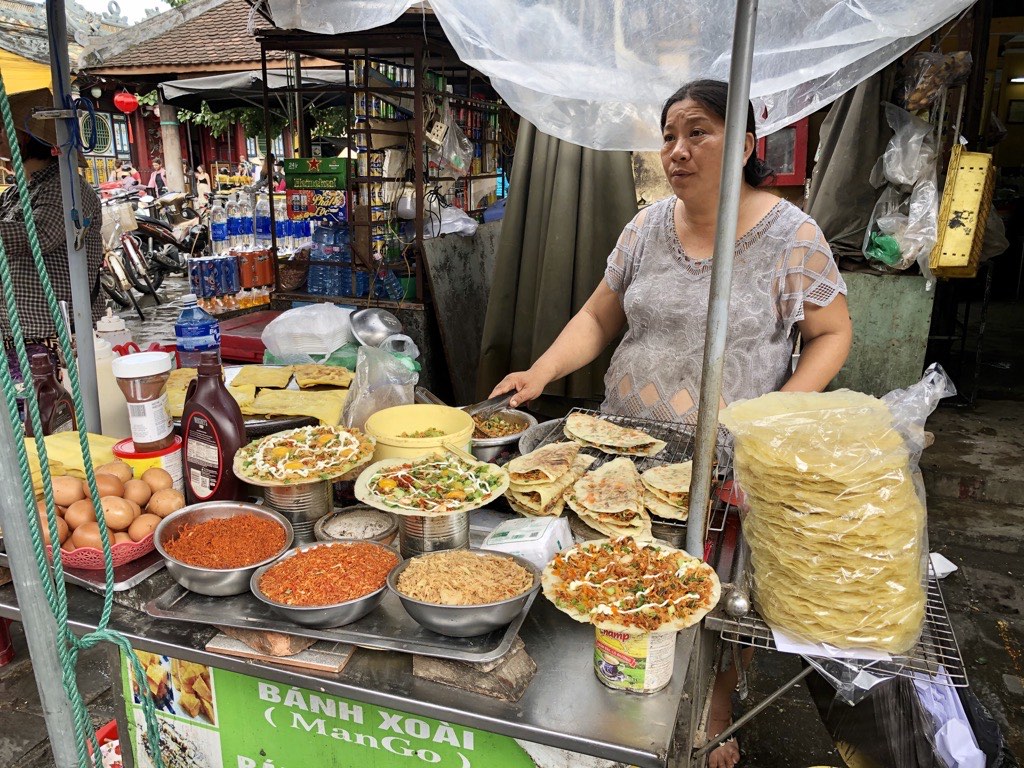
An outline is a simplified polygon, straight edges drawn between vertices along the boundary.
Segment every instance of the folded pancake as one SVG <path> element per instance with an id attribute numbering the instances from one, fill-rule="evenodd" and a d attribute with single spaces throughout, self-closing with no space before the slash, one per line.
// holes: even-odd
<path id="1" fill-rule="evenodd" d="M 251 385 L 260 388 L 282 389 L 287 387 L 292 375 L 293 366 L 276 366 L 248 365 L 242 366 L 231 382 L 231 387 L 238 387 Z"/>
<path id="2" fill-rule="evenodd" d="M 264 416 L 304 416 L 318 419 L 322 425 L 336 426 L 340 423 L 345 402 L 348 394 L 347 390 L 306 391 L 262 389 L 252 403 L 242 407 L 242 414 Z"/>
<path id="3" fill-rule="evenodd" d="M 506 495 L 510 502 L 515 502 L 519 509 L 526 510 L 522 514 L 537 516 L 560 516 L 565 506 L 563 495 L 564 491 L 581 478 L 588 468 L 596 459 L 585 454 L 577 456 L 571 468 L 553 483 L 542 485 L 510 485 Z"/>
<path id="4" fill-rule="evenodd" d="M 303 389 L 319 385 L 328 385 L 346 389 L 351 383 L 355 374 L 349 369 L 339 366 L 316 364 L 302 364 L 293 366 L 293 373 L 299 387 Z"/>
<path id="5" fill-rule="evenodd" d="M 168 390 L 175 389 L 187 389 L 188 382 L 197 377 L 198 373 L 197 368 L 184 367 L 175 369 L 170 372 L 166 387 Z"/>
<path id="6" fill-rule="evenodd" d="M 580 444 L 573 442 L 560 442 L 544 446 L 530 453 L 512 460 L 506 467 L 510 478 L 510 485 L 517 486 L 543 485 L 553 483 L 570 471 L 580 450 Z"/>
<path id="7" fill-rule="evenodd" d="M 642 474 L 641 479 L 644 485 L 649 492 L 669 504 L 676 506 L 686 506 L 689 498 L 693 465 L 692 461 L 670 464 L 653 467 Z"/>
<path id="8" fill-rule="evenodd" d="M 666 447 L 667 443 L 639 430 L 620 426 L 608 420 L 580 413 L 572 413 L 567 417 L 564 432 L 567 437 L 585 446 L 596 448 L 607 453 L 627 455 L 653 456 L 658 454 Z"/>
<path id="9" fill-rule="evenodd" d="M 594 513 L 618 513 L 626 511 L 636 514 L 643 510 L 643 486 L 633 460 L 624 457 L 620 457 L 606 463 L 597 469 L 589 472 L 574 484 L 574 494 L 583 508 Z"/>
<path id="10" fill-rule="evenodd" d="M 667 502 L 648 491 L 644 492 L 644 503 L 645 507 L 650 514 L 662 518 L 683 521 L 688 520 L 688 506 L 679 506 Z"/>

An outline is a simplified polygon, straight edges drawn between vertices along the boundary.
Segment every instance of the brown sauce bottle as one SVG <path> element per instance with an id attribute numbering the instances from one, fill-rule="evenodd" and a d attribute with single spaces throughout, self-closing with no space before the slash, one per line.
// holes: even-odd
<path id="1" fill-rule="evenodd" d="M 217 500 L 237 500 L 242 492 L 241 482 L 235 475 L 232 468 L 235 454 L 247 441 L 243 417 L 238 404 L 224 386 L 218 351 L 201 353 L 197 379 L 190 383 L 181 422 L 184 484 L 187 504 Z"/>
<path id="2" fill-rule="evenodd" d="M 30 370 L 39 410 L 40 419 L 44 435 L 48 435 L 77 429 L 77 420 L 75 416 L 73 399 L 57 378 L 51 359 L 46 352 L 37 352 L 30 357 Z M 34 431 L 26 406 L 25 436 L 33 436 Z"/>

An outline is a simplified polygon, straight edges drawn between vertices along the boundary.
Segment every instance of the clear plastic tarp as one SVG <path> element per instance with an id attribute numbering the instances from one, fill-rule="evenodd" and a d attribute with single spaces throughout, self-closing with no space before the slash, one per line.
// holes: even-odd
<path id="1" fill-rule="evenodd" d="M 430 0 L 429 5 L 462 60 L 485 74 L 508 105 L 547 134 L 594 149 L 651 150 L 660 147 L 660 106 L 684 82 L 705 77 L 725 80 L 728 76 L 735 4 L 726 0 Z M 772 132 L 824 106 L 877 71 L 973 3 L 964 0 L 761 0 L 758 14 L 751 89 L 761 136 Z M 366 30 L 388 24 L 419 3 L 414 0 L 268 0 L 276 26 L 329 34 Z"/>

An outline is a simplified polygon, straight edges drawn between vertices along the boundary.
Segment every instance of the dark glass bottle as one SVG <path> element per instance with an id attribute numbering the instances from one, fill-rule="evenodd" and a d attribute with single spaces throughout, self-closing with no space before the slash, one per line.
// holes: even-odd
<path id="1" fill-rule="evenodd" d="M 246 443 L 244 422 L 239 405 L 227 390 L 223 382 L 218 351 L 204 351 L 201 355 L 197 378 L 190 384 L 181 421 L 184 481 L 187 504 L 217 500 L 237 500 L 241 492 L 241 484 L 232 469 L 235 452 Z"/>
<path id="2" fill-rule="evenodd" d="M 30 370 L 39 408 L 41 422 L 44 435 L 77 429 L 77 424 L 72 397 L 57 378 L 50 356 L 44 352 L 37 352 L 30 357 Z M 25 435 L 32 436 L 34 432 L 26 407 Z"/>

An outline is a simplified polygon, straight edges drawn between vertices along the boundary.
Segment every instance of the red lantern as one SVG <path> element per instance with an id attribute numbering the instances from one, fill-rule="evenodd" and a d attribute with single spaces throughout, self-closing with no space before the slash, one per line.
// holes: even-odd
<path id="1" fill-rule="evenodd" d="M 127 116 L 138 108 L 139 104 L 138 98 L 133 94 L 123 90 L 122 92 L 116 93 L 113 100 L 116 107 Z M 128 138 L 130 143 L 133 143 L 131 120 L 127 120 L 128 128 Z"/>

